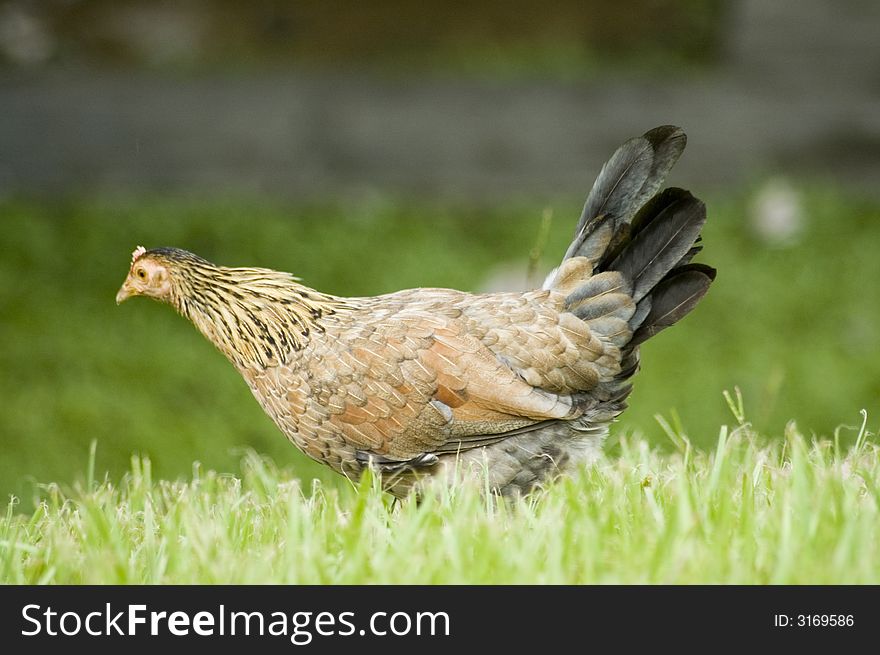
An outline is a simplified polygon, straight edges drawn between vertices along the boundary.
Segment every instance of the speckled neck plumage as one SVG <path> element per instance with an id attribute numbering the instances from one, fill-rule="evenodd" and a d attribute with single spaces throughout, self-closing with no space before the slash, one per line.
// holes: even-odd
<path id="1" fill-rule="evenodd" d="M 230 268 L 218 266 L 184 251 L 177 251 L 165 258 L 172 264 L 172 295 L 170 302 L 180 314 L 188 318 L 239 370 L 261 368 L 289 361 L 291 353 L 301 349 L 313 331 L 323 332 L 321 319 L 348 307 L 343 299 L 321 293 L 297 283 L 291 274 L 262 268 Z"/>

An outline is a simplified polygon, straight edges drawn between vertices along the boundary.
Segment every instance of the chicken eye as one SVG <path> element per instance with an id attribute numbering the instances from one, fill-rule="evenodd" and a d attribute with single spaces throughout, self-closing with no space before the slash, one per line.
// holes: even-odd
<path id="1" fill-rule="evenodd" d="M 146 273 L 145 269 L 141 268 L 136 269 L 136 274 L 139 279 L 144 280 L 146 279 Z"/>

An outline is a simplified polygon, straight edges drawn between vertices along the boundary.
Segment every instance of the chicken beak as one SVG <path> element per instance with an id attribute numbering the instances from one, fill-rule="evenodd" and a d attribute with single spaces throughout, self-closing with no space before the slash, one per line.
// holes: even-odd
<path id="1" fill-rule="evenodd" d="M 118 306 L 120 304 L 132 296 L 137 294 L 136 293 L 129 284 L 128 279 L 119 290 L 116 295 L 116 302 Z"/>

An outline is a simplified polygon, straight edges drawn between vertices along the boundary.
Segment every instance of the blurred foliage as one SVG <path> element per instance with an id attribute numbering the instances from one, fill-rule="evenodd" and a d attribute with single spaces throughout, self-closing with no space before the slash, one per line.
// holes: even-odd
<path id="1" fill-rule="evenodd" d="M 139 298 L 117 308 L 113 300 L 135 246 L 177 245 L 222 264 L 267 266 L 297 273 L 311 286 L 341 295 L 370 295 L 413 286 L 445 286 L 476 290 L 499 265 L 514 263 L 524 272 L 541 223 L 542 207 L 513 205 L 490 210 L 442 205 L 413 205 L 378 199 L 310 206 L 273 204 L 265 200 L 67 200 L 54 203 L 6 200 L 0 203 L 0 400 L 0 493 L 30 496 L 30 480 L 68 482 L 85 467 L 90 440 L 98 440 L 97 471 L 124 472 L 134 451 L 149 456 L 161 478 L 189 474 L 194 460 L 221 471 L 236 470 L 243 445 L 268 454 L 304 478 L 319 477 L 334 484 L 346 483 L 290 447 L 254 401 L 238 374 L 192 327 L 166 307 Z M 874 431 L 880 388 L 880 359 L 873 354 L 880 337 L 880 308 L 871 284 L 880 277 L 880 205 L 814 189 L 802 192 L 803 223 L 796 239 L 783 246 L 769 244 L 747 227 L 749 198 L 708 199 L 710 210 L 702 258 L 720 270 L 712 290 L 694 314 L 645 345 L 630 407 L 612 432 L 638 430 L 657 444 L 668 440 L 653 417 L 660 412 L 701 447 L 715 443 L 719 424 L 732 421 L 721 391 L 741 387 L 749 417 L 764 435 L 780 436 L 788 420 L 797 419 L 800 429 L 830 436 L 840 423 L 860 424 L 859 409 L 866 408 Z M 549 270 L 566 247 L 580 204 L 573 198 L 556 206 L 540 267 Z M 842 442 L 855 433 L 841 430 Z"/>
<path id="2" fill-rule="evenodd" d="M 388 71 L 434 70 L 456 72 L 583 74 L 611 62 L 645 65 L 706 63 L 718 56 L 726 0 L 637 0 L 619 4 L 604 0 L 558 0 L 550 4 L 512 0 L 407 2 L 403 0 L 367 0 L 359 2 L 257 0 L 251 3 L 228 0 L 77 0 L 45 3 L 10 2 L 54 45 L 54 58 L 64 61 L 89 61 L 107 64 L 194 68 L 241 68 L 296 65 L 315 66 L 375 67 Z"/>

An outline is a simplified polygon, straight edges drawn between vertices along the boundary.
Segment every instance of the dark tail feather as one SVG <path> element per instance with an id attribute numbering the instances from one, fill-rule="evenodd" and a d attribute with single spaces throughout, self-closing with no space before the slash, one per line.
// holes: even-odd
<path id="1" fill-rule="evenodd" d="M 685 133 L 680 128 L 673 126 L 660 126 L 649 131 L 642 137 L 649 141 L 653 148 L 653 162 L 650 173 L 640 193 L 635 202 L 635 211 L 639 210 L 646 202 L 658 192 L 668 174 L 685 149 L 687 140 Z"/>
<path id="2" fill-rule="evenodd" d="M 575 232 L 575 237 L 564 258 L 585 256 L 596 265 L 628 238 L 630 222 L 646 201 L 654 195 L 663 183 L 667 174 L 682 153 L 686 143 L 685 133 L 679 128 L 672 126 L 662 126 L 649 131 L 645 135 L 629 140 L 620 147 L 603 167 L 587 198 Z"/>
<path id="3" fill-rule="evenodd" d="M 549 277 L 545 287 L 564 291 L 568 310 L 588 323 L 591 330 L 619 345 L 623 350 L 622 367 L 614 385 L 624 384 L 638 365 L 638 345 L 679 320 L 692 310 L 707 291 L 716 274 L 712 267 L 689 262 L 702 249 L 700 233 L 707 217 L 704 204 L 685 190 L 677 188 L 660 189 L 668 173 L 683 151 L 686 141 L 684 133 L 677 127 L 663 125 L 623 144 L 603 167 L 585 203 L 575 236 L 558 271 Z"/>
<path id="4" fill-rule="evenodd" d="M 626 279 L 632 281 L 632 298 L 637 303 L 649 293 L 692 249 L 706 220 L 705 205 L 686 192 L 681 192 L 679 196 L 662 209 L 655 217 L 645 221 L 646 225 L 633 235 L 632 239 L 622 250 L 619 256 L 609 265 L 609 269 L 620 271 Z"/>
<path id="5" fill-rule="evenodd" d="M 675 187 L 671 187 L 663 190 L 646 201 L 634 217 L 631 226 L 631 230 L 633 234 L 640 232 L 667 208 L 674 203 L 683 199 L 692 197 L 690 193 L 683 189 Z"/>
<path id="6" fill-rule="evenodd" d="M 716 274 L 715 269 L 701 264 L 690 264 L 672 270 L 669 275 L 655 287 L 648 298 L 650 309 L 639 324 L 631 325 L 636 331 L 628 345 L 628 349 L 634 347 L 675 323 L 691 311 L 706 293 Z M 633 318 L 637 318 L 639 311 Z"/>

